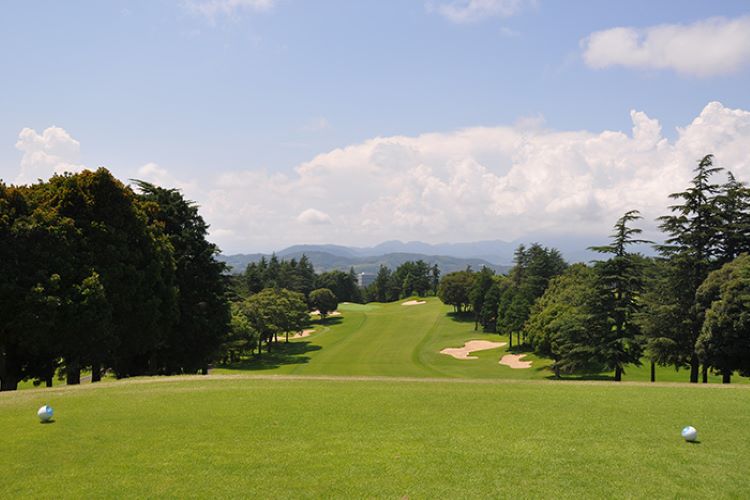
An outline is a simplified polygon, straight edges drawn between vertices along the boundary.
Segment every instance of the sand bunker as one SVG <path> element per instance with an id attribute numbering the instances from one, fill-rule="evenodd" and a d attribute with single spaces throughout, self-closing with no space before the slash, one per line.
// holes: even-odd
<path id="1" fill-rule="evenodd" d="M 315 330 L 313 329 L 306 329 L 301 332 L 291 335 L 289 335 L 289 340 L 294 339 L 303 338 L 308 336 L 315 332 Z"/>
<path id="2" fill-rule="evenodd" d="M 527 354 L 516 355 L 508 354 L 503 356 L 499 363 L 500 364 L 508 366 L 514 369 L 526 369 L 531 367 L 532 363 L 531 361 L 522 361 L 521 358 L 525 357 Z"/>
<path id="3" fill-rule="evenodd" d="M 328 317 L 335 316 L 339 316 L 342 314 L 338 311 L 334 311 L 327 314 Z M 311 315 L 320 315 L 320 314 L 319 310 L 314 310 L 309 313 Z"/>
<path id="4" fill-rule="evenodd" d="M 440 351 L 440 353 L 452 356 L 457 359 L 465 360 L 470 359 L 479 359 L 475 356 L 469 356 L 470 353 L 478 351 L 492 349 L 505 346 L 507 342 L 495 342 L 483 340 L 472 340 L 466 342 L 464 346 L 460 348 L 446 348 Z"/>
<path id="5" fill-rule="evenodd" d="M 402 303 L 403 306 L 409 306 L 425 304 L 426 302 L 427 301 L 410 300 L 412 301 L 407 301 Z"/>

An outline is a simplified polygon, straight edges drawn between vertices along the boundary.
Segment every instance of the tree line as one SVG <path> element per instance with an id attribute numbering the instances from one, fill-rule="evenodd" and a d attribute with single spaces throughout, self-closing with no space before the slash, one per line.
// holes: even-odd
<path id="1" fill-rule="evenodd" d="M 264 347 L 270 353 L 279 343 L 279 336 L 288 343 L 290 333 L 295 335 L 311 323 L 310 311 L 319 314 L 321 321 L 337 309 L 339 302 L 353 302 L 357 303 L 375 301 L 386 302 L 413 295 L 424 295 L 436 292 L 440 272 L 437 266 L 431 267 L 422 260 L 406 262 L 393 271 L 382 265 L 373 283 L 366 287 L 359 287 L 357 276 L 352 267 L 348 272 L 333 270 L 317 274 L 305 254 L 298 259 L 280 259 L 274 254 L 269 258 L 248 264 L 244 272 L 233 278 L 233 297 L 231 311 L 230 333 L 224 345 L 222 359 L 229 363 L 247 355 L 261 356 Z"/>
<path id="2" fill-rule="evenodd" d="M 627 366 L 650 362 L 653 382 L 657 365 L 688 369 L 690 382 L 707 381 L 709 370 L 719 374 L 729 384 L 732 374 L 750 375 L 750 203 L 750 190 L 729 172 L 725 183 L 717 184 L 713 178 L 724 169 L 713 166 L 713 156 L 707 155 L 699 162 L 689 186 L 685 190 L 671 195 L 674 203 L 658 221 L 666 242 L 654 246 L 658 256 L 646 257 L 630 250 L 632 245 L 653 243 L 639 238 L 641 230 L 633 226 L 641 217 L 635 209 L 626 213 L 615 223 L 609 244 L 590 248 L 606 257 L 591 264 L 567 265 L 556 250 L 535 245 L 519 248 L 515 255 L 514 266 L 508 276 L 499 276 L 486 269 L 474 273 L 469 270 L 446 275 L 440 283 L 438 296 L 458 312 L 472 311 L 476 327 L 505 334 L 532 349 L 538 354 L 552 359 L 555 374 L 613 370 L 615 380 L 620 380 Z"/>
<path id="3" fill-rule="evenodd" d="M 184 199 L 178 190 L 161 188 L 145 182 L 135 182 L 137 192 L 114 178 L 105 168 L 74 174 L 56 175 L 48 181 L 26 186 L 10 186 L 0 182 L 0 365 L 0 390 L 15 390 L 20 380 L 30 379 L 50 385 L 56 372 L 63 373 L 68 384 L 80 383 L 82 370 L 90 370 L 93 383 L 99 380 L 105 371 L 110 370 L 118 377 L 151 374 L 193 373 L 206 368 L 225 340 L 230 318 L 224 265 L 215 259 L 218 249 L 206 240 L 207 227 L 194 203 Z"/>
<path id="4" fill-rule="evenodd" d="M 430 294 L 436 294 L 440 276 L 440 270 L 437 264 L 430 266 L 421 259 L 416 261 L 408 261 L 400 265 L 394 270 L 384 265 L 380 266 L 375 278 L 371 284 L 364 289 L 363 297 L 368 301 L 383 302 L 391 302 L 414 295 L 423 296 Z"/>

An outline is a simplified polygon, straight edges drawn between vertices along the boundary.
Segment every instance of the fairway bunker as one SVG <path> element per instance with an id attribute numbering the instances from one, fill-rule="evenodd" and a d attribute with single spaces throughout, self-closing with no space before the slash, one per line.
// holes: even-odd
<path id="1" fill-rule="evenodd" d="M 411 300 L 409 301 L 404 302 L 400 305 L 406 306 L 410 306 L 417 305 L 426 304 L 426 301 Z"/>
<path id="2" fill-rule="evenodd" d="M 327 314 L 327 317 L 338 316 L 339 316 L 342 314 L 338 311 L 334 311 Z M 308 313 L 311 315 L 320 315 L 320 311 L 319 310 L 315 310 Z"/>
<path id="3" fill-rule="evenodd" d="M 310 335 L 315 332 L 315 329 L 305 329 L 304 331 L 289 336 L 289 339 L 296 339 L 308 337 Z"/>
<path id="4" fill-rule="evenodd" d="M 500 364 L 507 366 L 513 369 L 527 369 L 531 367 L 533 361 L 523 361 L 520 359 L 527 355 L 525 354 L 516 355 L 512 354 L 508 354 L 503 356 L 499 363 Z"/>
<path id="5" fill-rule="evenodd" d="M 469 356 L 469 354 L 473 352 L 492 349 L 502 347 L 506 345 L 506 342 L 497 342 L 482 340 L 473 340 L 465 342 L 462 348 L 446 348 L 441 350 L 440 353 L 452 356 L 456 359 L 462 360 L 479 359 L 475 356 Z"/>

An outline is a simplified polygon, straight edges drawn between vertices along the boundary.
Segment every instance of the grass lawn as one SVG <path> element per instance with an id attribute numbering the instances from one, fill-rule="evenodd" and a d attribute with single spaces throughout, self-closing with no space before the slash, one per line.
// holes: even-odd
<path id="1" fill-rule="evenodd" d="M 551 379 L 552 374 L 548 367 L 552 361 L 529 354 L 523 359 L 533 361 L 530 369 L 514 369 L 498 364 L 499 359 L 509 351 L 507 346 L 474 353 L 478 360 L 458 360 L 439 352 L 445 347 L 462 347 L 467 340 L 508 341 L 508 337 L 474 331 L 474 323 L 470 318 L 448 314 L 452 308 L 444 305 L 436 298 L 425 298 L 426 304 L 403 307 L 400 302 L 384 304 L 341 304 L 339 310 L 343 316 L 330 317 L 325 323 L 316 326 L 316 333 L 309 337 L 294 340 L 270 355 L 264 353 L 260 358 L 250 358 L 230 366 L 222 366 L 215 368 L 215 373 L 241 373 L 249 370 L 270 373 L 302 375 L 343 375 L 515 379 Z M 657 381 L 684 382 L 689 381 L 689 372 L 685 370 L 677 372 L 672 367 L 657 367 Z M 649 381 L 650 368 L 647 364 L 640 367 L 632 366 L 627 368 L 623 381 Z M 573 379 L 612 380 L 614 373 L 598 373 L 567 378 Z M 710 375 L 710 383 L 721 383 L 721 376 Z M 732 383 L 747 383 L 748 379 L 735 376 Z"/>
<path id="2" fill-rule="evenodd" d="M 449 380 L 445 379 L 399 380 L 299 379 L 207 376 L 104 382 L 100 385 L 0 393 L 0 498 L 211 497 L 381 497 L 385 498 L 548 497 L 746 497 L 750 491 L 746 463 L 750 453 L 750 389 L 745 386 L 630 385 L 583 382 Z M 36 409 L 47 402 L 56 409 L 55 423 L 43 425 L 36 420 Z M 679 430 L 688 423 L 698 428 L 700 444 L 689 444 L 680 439 Z"/>

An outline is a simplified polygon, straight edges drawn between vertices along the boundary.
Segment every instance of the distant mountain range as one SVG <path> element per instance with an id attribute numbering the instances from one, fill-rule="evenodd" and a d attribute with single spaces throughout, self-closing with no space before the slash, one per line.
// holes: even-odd
<path id="1" fill-rule="evenodd" d="M 305 245 L 305 250 L 299 250 L 297 246 L 288 248 L 276 253 L 277 257 L 288 260 L 293 258 L 299 260 L 304 254 L 309 258 L 317 273 L 335 270 L 348 271 L 351 267 L 358 273 L 376 273 L 382 264 L 393 269 L 408 261 L 423 260 L 431 266 L 437 264 L 443 274 L 465 269 L 469 266 L 473 269 L 477 270 L 484 266 L 493 269 L 497 272 L 504 273 L 509 270 L 511 266 L 493 264 L 483 259 L 421 254 L 417 253 L 389 253 L 381 255 L 364 256 L 342 255 L 343 252 L 335 253 L 313 249 L 314 245 Z M 249 263 L 260 261 L 264 256 L 267 260 L 271 254 L 238 254 L 226 256 L 220 255 L 219 260 L 226 262 L 230 267 L 233 274 L 241 274 Z"/>
<path id="2" fill-rule="evenodd" d="M 586 248 L 590 246 L 607 244 L 607 236 L 596 239 L 577 236 L 548 236 L 543 238 L 527 238 L 510 242 L 495 240 L 461 243 L 430 244 L 417 241 L 406 242 L 396 241 L 387 241 L 372 247 L 353 247 L 337 245 L 295 245 L 276 252 L 277 257 L 288 259 L 294 258 L 298 259 L 304 254 L 310 259 L 317 272 L 323 272 L 331 270 L 347 270 L 353 267 L 356 272 L 376 272 L 381 263 L 393 269 L 404 262 L 411 260 L 423 260 L 431 265 L 437 264 L 443 273 L 464 269 L 469 265 L 475 270 L 485 266 L 494 269 L 498 272 L 507 272 L 512 265 L 514 250 L 521 244 L 528 245 L 536 241 L 545 246 L 557 248 L 568 262 L 586 262 L 602 257 Z M 242 272 L 249 262 L 258 262 L 264 255 L 268 259 L 271 254 L 238 254 L 218 257 L 232 267 L 232 273 Z M 650 246 L 643 245 L 630 250 L 639 251 L 648 255 L 652 253 Z"/>

